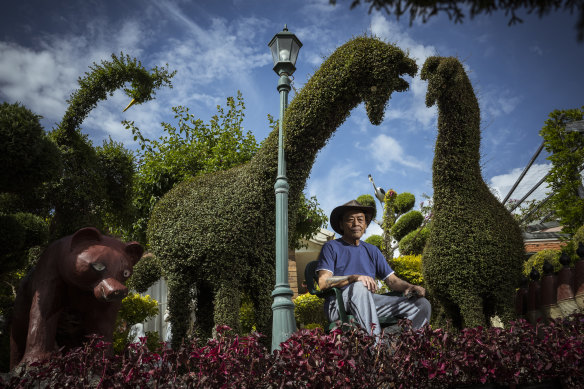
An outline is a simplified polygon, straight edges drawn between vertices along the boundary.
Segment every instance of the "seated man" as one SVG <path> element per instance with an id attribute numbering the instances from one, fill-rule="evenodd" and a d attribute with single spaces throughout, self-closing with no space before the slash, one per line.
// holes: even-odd
<path id="1" fill-rule="evenodd" d="M 423 287 L 411 284 L 397 277 L 377 247 L 360 240 L 374 216 L 375 208 L 363 205 L 353 200 L 343 205 L 336 207 L 330 215 L 330 222 L 333 229 L 343 237 L 325 243 L 320 254 L 317 269 L 318 283 L 321 290 L 332 287 L 341 288 L 346 311 L 354 315 L 359 324 L 369 332 L 374 325 L 373 335 L 379 336 L 381 332 L 378 316 L 391 316 L 410 319 L 414 329 L 419 329 L 430 321 L 431 309 L 430 303 L 424 297 L 426 292 Z M 376 277 L 383 279 L 392 291 L 404 292 L 404 296 L 387 296 L 373 293 L 377 290 Z M 335 297 L 330 296 L 325 303 L 325 311 L 330 321 L 340 320 Z M 411 293 L 420 297 L 411 297 Z"/>

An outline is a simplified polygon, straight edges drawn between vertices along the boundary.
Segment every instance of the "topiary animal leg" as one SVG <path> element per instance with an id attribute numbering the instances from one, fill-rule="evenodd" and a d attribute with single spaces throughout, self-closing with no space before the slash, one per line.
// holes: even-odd
<path id="1" fill-rule="evenodd" d="M 218 325 L 225 325 L 231 328 L 234 332 L 239 333 L 241 332 L 240 320 L 239 315 L 240 315 L 241 295 L 239 284 L 236 280 L 222 280 L 217 288 L 214 299 L 214 322 Z M 217 335 L 213 329 L 213 336 Z"/>
<path id="2" fill-rule="evenodd" d="M 186 336 L 189 328 L 190 316 L 190 311 L 184 307 L 188 307 L 191 299 L 191 294 L 189 288 L 183 288 L 185 281 L 175 274 L 171 274 L 168 279 L 168 308 L 170 315 L 171 330 L 172 336 L 171 344 L 173 349 L 178 349 L 182 341 Z"/>
<path id="3" fill-rule="evenodd" d="M 472 294 L 468 294 L 460 295 L 460 294 L 456 297 L 456 301 L 460 308 L 460 315 L 461 313 L 463 327 L 469 328 L 470 327 L 484 326 L 486 323 L 485 316 L 483 312 L 483 300 L 480 296 Z"/>

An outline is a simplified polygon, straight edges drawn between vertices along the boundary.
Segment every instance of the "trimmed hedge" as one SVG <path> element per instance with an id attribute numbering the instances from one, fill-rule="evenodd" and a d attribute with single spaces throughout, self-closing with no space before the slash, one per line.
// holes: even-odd
<path id="1" fill-rule="evenodd" d="M 421 212 L 413 210 L 401 216 L 391 228 L 390 233 L 395 239 L 399 241 L 403 238 L 409 233 L 415 230 L 420 227 L 424 220 L 424 217 Z"/>
<path id="2" fill-rule="evenodd" d="M 401 255 L 422 255 L 430 230 L 428 226 L 423 227 L 414 230 L 409 233 L 399 241 L 399 251 Z"/>
<path id="3" fill-rule="evenodd" d="M 533 267 L 538 271 L 540 275 L 544 275 L 543 268 L 544 263 L 547 259 L 547 261 L 554 266 L 554 272 L 558 271 L 563 267 L 559 261 L 561 254 L 561 250 L 547 249 L 541 251 L 534 254 L 524 263 L 523 270 L 523 275 L 528 278 L 529 278 L 531 272 Z"/>
<path id="4" fill-rule="evenodd" d="M 249 163 L 225 171 L 199 176 L 178 184 L 157 203 L 149 223 L 147 235 L 152 251 L 156 255 L 168 276 L 169 290 L 169 307 L 173 332 L 173 346 L 178 346 L 189 330 L 190 312 L 185 308 L 193 301 L 197 308 L 198 331 L 202 334 L 211 334 L 214 325 L 226 324 L 235 329 L 239 328 L 240 291 L 250 291 L 258 330 L 271 338 L 271 291 L 275 283 L 274 257 L 275 213 L 274 181 L 277 175 L 277 148 L 278 134 L 274 129 L 264 141 L 261 148 Z M 294 226 L 299 198 L 318 152 L 347 117 L 352 109 L 363 101 L 370 120 L 373 124 L 380 124 L 388 100 L 393 91 L 406 91 L 410 85 L 401 77 L 416 75 L 417 65 L 397 47 L 369 37 L 357 37 L 335 51 L 297 94 L 287 109 L 283 121 L 289 190 L 289 225 Z"/>
<path id="5" fill-rule="evenodd" d="M 430 293 L 439 305 L 434 307 L 440 317 L 444 315 L 458 328 L 488 325 L 490 317 L 497 315 L 506 321 L 514 316 L 513 301 L 516 287 L 520 281 L 524 255 L 522 233 L 516 221 L 492 194 L 482 178 L 480 164 L 480 108 L 471 84 L 461 63 L 456 58 L 429 57 L 423 66 L 421 77 L 429 82 L 425 101 L 428 107 L 436 104 L 438 108 L 438 129 L 433 166 L 433 214 L 428 242 L 423 255 L 424 278 Z"/>

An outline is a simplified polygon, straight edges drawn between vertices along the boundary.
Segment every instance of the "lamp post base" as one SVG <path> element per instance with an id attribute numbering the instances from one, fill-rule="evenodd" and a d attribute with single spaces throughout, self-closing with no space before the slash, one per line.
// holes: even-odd
<path id="1" fill-rule="evenodd" d="M 280 349 L 280 344 L 288 339 L 296 330 L 296 324 L 294 314 L 294 304 L 291 299 L 293 295 L 293 291 L 287 285 L 277 286 L 276 287 L 272 294 L 274 301 L 272 305 L 273 316 L 272 339 L 272 352 Z"/>

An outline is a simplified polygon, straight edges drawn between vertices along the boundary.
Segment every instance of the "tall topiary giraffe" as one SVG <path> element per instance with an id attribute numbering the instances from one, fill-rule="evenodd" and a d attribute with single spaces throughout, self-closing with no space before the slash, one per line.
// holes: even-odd
<path id="1" fill-rule="evenodd" d="M 434 206 L 429 239 L 423 255 L 423 268 L 424 278 L 431 295 L 439 302 L 444 314 L 459 328 L 489 324 L 489 317 L 496 314 L 507 320 L 513 316 L 513 299 L 515 287 L 519 282 L 524 254 L 522 234 L 518 225 L 512 216 L 494 196 L 482 179 L 480 165 L 480 109 L 471 84 L 460 62 L 454 58 L 431 57 L 426 60 L 421 73 L 422 79 L 429 81 L 426 102 L 427 107 L 438 104 L 438 133 L 433 164 L 433 194 Z"/>
<path id="2" fill-rule="evenodd" d="M 148 240 L 166 273 L 169 287 L 169 308 L 173 334 L 173 344 L 177 344 L 187 335 L 190 312 L 187 308 L 194 300 L 196 308 L 195 328 L 199 335 L 209 336 L 214 325 L 225 324 L 239 330 L 240 291 L 246 290 L 254 302 L 256 324 L 260 332 L 270 336 L 271 310 L 271 294 L 275 281 L 275 203 L 274 184 L 277 173 L 277 131 L 273 131 L 250 162 L 230 170 L 197 177 L 176 186 L 160 200 L 153 212 L 148 229 Z M 406 91 L 409 85 L 402 75 L 413 76 L 417 70 L 416 64 L 398 48 L 373 38 L 358 37 L 341 46 L 321 66 L 291 102 L 284 116 L 285 148 L 287 163 L 287 174 L 290 186 L 289 225 L 293 226 L 299 197 L 304 187 L 317 153 L 358 104 L 364 101 L 370 121 L 375 125 L 381 122 L 388 99 L 394 91 Z"/>

